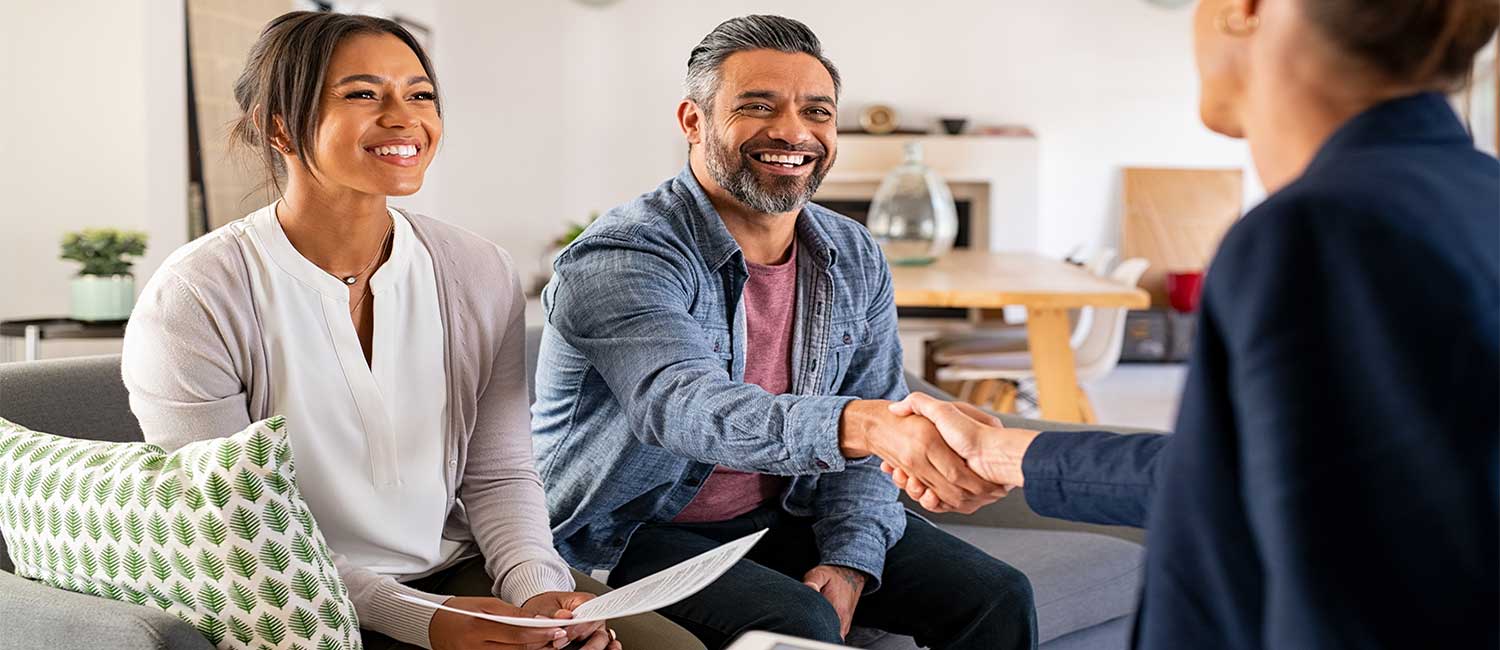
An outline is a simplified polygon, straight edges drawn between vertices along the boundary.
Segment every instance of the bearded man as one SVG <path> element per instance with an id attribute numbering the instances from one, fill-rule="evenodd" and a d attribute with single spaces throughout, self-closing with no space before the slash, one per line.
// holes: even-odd
<path id="1" fill-rule="evenodd" d="M 604 215 L 558 257 L 543 299 L 546 315 L 533 412 L 537 465 L 547 489 L 554 536 L 562 556 L 580 570 L 611 569 L 609 584 L 618 587 L 762 528 L 771 531 L 748 556 L 707 589 L 661 612 L 716 649 L 748 630 L 765 630 L 839 644 L 854 624 L 909 635 L 926 648 L 987 650 L 1036 647 L 1036 624 L 1030 584 L 1024 574 L 905 511 L 880 466 L 881 456 L 915 473 L 946 477 L 944 502 L 974 508 L 1004 489 L 976 477 L 925 418 L 895 416 L 887 406 L 907 395 L 889 269 L 871 235 L 857 223 L 809 201 L 836 159 L 839 76 L 812 32 L 800 22 L 775 16 L 748 16 L 721 23 L 691 53 L 678 120 L 689 146 L 689 166 L 654 190 Z"/>

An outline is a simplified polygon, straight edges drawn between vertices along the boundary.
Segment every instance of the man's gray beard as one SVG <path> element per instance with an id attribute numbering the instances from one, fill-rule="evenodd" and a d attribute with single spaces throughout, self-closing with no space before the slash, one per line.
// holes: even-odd
<path id="1" fill-rule="evenodd" d="M 756 211 L 767 214 L 782 214 L 800 210 L 816 193 L 826 172 L 826 166 L 820 170 L 817 165 L 826 164 L 826 157 L 812 162 L 814 168 L 804 184 L 800 177 L 784 177 L 785 182 L 769 189 L 762 186 L 753 170 L 738 151 L 724 145 L 710 133 L 705 143 L 707 150 L 705 157 L 708 169 L 715 182 L 748 207 Z"/>

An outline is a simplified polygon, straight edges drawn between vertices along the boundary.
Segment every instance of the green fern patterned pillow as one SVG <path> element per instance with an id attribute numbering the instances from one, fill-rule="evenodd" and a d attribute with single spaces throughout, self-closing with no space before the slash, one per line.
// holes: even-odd
<path id="1" fill-rule="evenodd" d="M 325 542 L 296 487 L 291 450 L 283 418 L 261 421 L 232 436 L 190 444 L 170 454 L 155 445 L 73 439 L 31 431 L 0 418 L 0 522 L 17 574 L 54 587 L 162 609 L 191 624 L 220 649 L 358 650 L 361 646 L 355 613 Z"/>

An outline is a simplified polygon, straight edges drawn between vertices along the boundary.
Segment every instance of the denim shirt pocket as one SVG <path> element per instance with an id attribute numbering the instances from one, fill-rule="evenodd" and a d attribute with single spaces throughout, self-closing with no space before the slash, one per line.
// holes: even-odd
<path id="1" fill-rule="evenodd" d="M 860 347 L 869 339 L 869 324 L 865 319 L 834 322 L 830 327 L 827 357 L 824 365 L 829 371 L 827 375 L 830 380 L 826 386 L 824 394 L 838 394 L 854 357 Z"/>

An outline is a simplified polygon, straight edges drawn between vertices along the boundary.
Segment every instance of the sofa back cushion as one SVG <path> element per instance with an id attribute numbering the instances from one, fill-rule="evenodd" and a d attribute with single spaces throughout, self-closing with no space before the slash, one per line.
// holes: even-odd
<path id="1" fill-rule="evenodd" d="M 129 408 L 128 394 L 122 382 L 119 354 L 21 363 L 0 364 L 0 417 L 30 429 L 71 437 L 118 442 L 138 442 L 143 440 L 141 431 Z"/>

